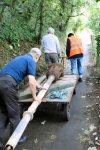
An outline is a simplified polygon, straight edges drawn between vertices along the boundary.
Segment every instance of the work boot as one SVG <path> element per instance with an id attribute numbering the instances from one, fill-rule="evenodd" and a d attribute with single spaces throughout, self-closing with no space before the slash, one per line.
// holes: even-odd
<path id="1" fill-rule="evenodd" d="M 3 150 L 4 146 L 4 145 L 0 140 L 0 150 Z"/>
<path id="2" fill-rule="evenodd" d="M 78 80 L 80 82 L 82 82 L 82 78 L 80 76 Z"/>
<path id="3" fill-rule="evenodd" d="M 78 81 L 81 82 L 82 82 L 82 75 L 79 75 L 79 77 Z"/>
<path id="4" fill-rule="evenodd" d="M 18 144 L 21 144 L 27 141 L 28 137 L 27 139 L 27 136 L 22 136 L 19 141 Z"/>

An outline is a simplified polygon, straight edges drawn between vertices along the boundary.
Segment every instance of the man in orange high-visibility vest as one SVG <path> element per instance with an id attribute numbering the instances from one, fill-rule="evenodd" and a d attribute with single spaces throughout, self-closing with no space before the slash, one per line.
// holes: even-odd
<path id="1" fill-rule="evenodd" d="M 67 57 L 70 59 L 71 63 L 71 68 L 72 74 L 77 74 L 77 70 L 78 72 L 79 77 L 78 81 L 81 82 L 82 82 L 83 69 L 82 62 L 84 51 L 83 49 L 81 40 L 76 36 L 72 33 L 69 33 L 68 36 L 67 40 L 66 53 Z"/>

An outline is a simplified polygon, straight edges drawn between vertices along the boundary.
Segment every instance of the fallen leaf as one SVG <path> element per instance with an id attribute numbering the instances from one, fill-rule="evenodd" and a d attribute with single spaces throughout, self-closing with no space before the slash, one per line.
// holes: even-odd
<path id="1" fill-rule="evenodd" d="M 97 142 L 98 138 L 98 137 L 96 137 L 95 139 Z"/>
<path id="2" fill-rule="evenodd" d="M 99 142 L 95 142 L 96 145 L 100 146 L 100 143 Z"/>
<path id="3" fill-rule="evenodd" d="M 50 139 L 53 140 L 57 139 L 56 138 L 56 135 L 51 135 Z"/>
<path id="4" fill-rule="evenodd" d="M 99 98 L 99 96 L 96 96 L 96 98 Z"/>
<path id="5" fill-rule="evenodd" d="M 94 132 L 93 135 L 97 135 L 97 132 Z"/>
<path id="6" fill-rule="evenodd" d="M 89 118 L 86 118 L 86 120 L 89 120 Z"/>
<path id="7" fill-rule="evenodd" d="M 81 98 L 86 98 L 86 96 L 81 96 Z"/>
<path id="8" fill-rule="evenodd" d="M 89 135 L 90 133 L 90 131 L 89 130 L 85 130 L 84 133 L 85 135 Z"/>
<path id="9" fill-rule="evenodd" d="M 97 148 L 95 147 L 89 147 L 88 150 L 97 150 Z"/>
<path id="10" fill-rule="evenodd" d="M 34 141 L 35 144 L 39 143 L 38 142 L 37 137 Z"/>
<path id="11" fill-rule="evenodd" d="M 96 128 L 92 123 L 89 128 L 91 132 L 96 129 Z"/>
<path id="12" fill-rule="evenodd" d="M 45 121 L 41 122 L 41 124 L 43 125 L 47 122 Z"/>

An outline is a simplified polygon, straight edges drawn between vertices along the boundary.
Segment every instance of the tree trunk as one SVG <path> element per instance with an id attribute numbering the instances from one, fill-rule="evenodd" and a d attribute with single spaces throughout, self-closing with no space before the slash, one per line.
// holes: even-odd
<path id="1" fill-rule="evenodd" d="M 40 5 L 40 10 L 39 23 L 39 29 L 38 40 L 38 44 L 42 43 L 41 42 L 42 31 L 43 25 L 43 10 L 44 4 L 44 0 L 41 0 Z"/>

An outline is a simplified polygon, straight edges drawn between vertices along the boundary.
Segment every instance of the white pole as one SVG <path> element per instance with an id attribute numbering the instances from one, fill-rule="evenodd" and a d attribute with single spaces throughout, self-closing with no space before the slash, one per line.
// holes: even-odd
<path id="1" fill-rule="evenodd" d="M 45 89 L 47 90 L 42 90 L 39 92 L 37 96 L 40 101 L 41 102 L 35 101 L 33 101 L 33 102 L 26 112 L 24 112 L 22 120 L 20 122 L 14 132 L 11 136 L 7 143 L 5 147 L 6 147 L 6 150 L 14 150 L 18 142 L 27 126 L 29 122 L 29 121 L 33 119 L 33 114 L 35 113 L 38 106 L 42 101 L 42 99 L 46 93 L 53 81 L 54 81 L 55 77 L 54 75 L 50 75 L 48 79 L 44 85 L 43 86 L 44 89 Z"/>

